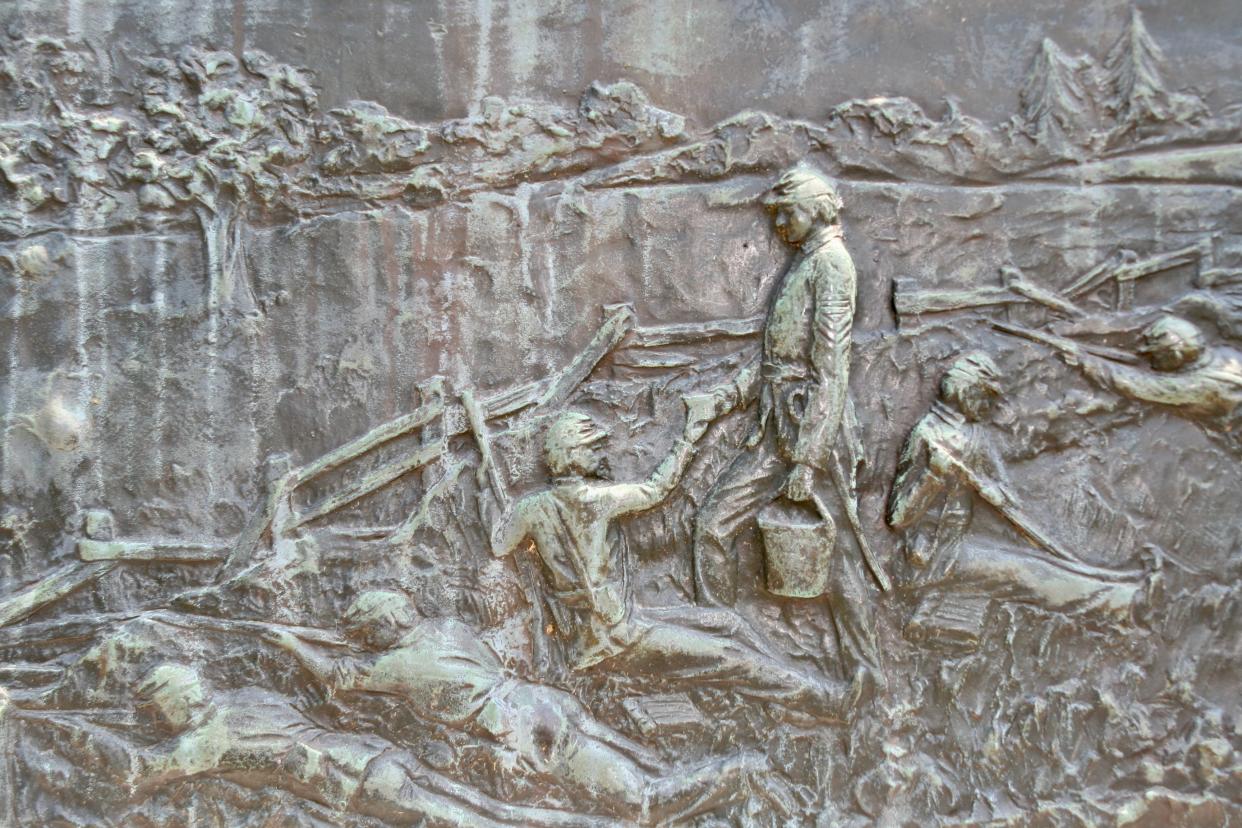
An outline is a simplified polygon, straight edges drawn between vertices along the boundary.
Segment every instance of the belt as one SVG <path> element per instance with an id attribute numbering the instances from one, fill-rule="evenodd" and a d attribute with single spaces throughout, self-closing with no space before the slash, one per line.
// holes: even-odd
<path id="1" fill-rule="evenodd" d="M 554 591 L 550 591 L 551 596 L 567 607 L 585 609 L 594 609 L 594 597 L 593 593 L 585 589 L 574 589 L 576 590 Z"/>
<path id="2" fill-rule="evenodd" d="M 766 381 L 772 383 L 799 381 L 805 381 L 809 379 L 810 371 L 808 367 L 794 363 L 779 363 L 763 362 L 761 369 L 761 376 Z"/>

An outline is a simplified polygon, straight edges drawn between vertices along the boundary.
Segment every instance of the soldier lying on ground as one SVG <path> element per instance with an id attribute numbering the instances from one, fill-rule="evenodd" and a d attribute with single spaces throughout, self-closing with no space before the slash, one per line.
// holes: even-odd
<path id="1" fill-rule="evenodd" d="M 347 635 L 367 652 L 361 657 L 328 655 L 288 632 L 274 631 L 267 638 L 292 654 L 334 693 L 357 691 L 405 700 L 417 715 L 475 734 L 513 753 L 527 771 L 554 780 L 574 791 L 576 802 L 591 802 L 616 816 L 645 824 L 678 822 L 743 800 L 753 786 L 779 809 L 788 812 L 795 804 L 774 780 L 766 758 L 747 752 L 689 767 L 668 768 L 649 751 L 593 718 L 574 697 L 557 689 L 527 682 L 513 676 L 472 628 L 451 619 L 421 619 L 409 599 L 395 592 L 373 591 L 362 594 L 346 612 Z"/>
<path id="2" fill-rule="evenodd" d="M 45 710 L 16 711 L 17 718 L 66 730 L 65 743 L 72 746 L 74 763 L 95 773 L 109 773 L 130 802 L 140 802 L 162 787 L 200 777 L 219 777 L 253 789 L 278 788 L 341 813 L 372 816 L 388 824 L 497 827 L 502 826 L 590 827 L 614 824 L 609 821 L 552 810 L 503 803 L 435 773 L 410 752 L 374 735 L 329 731 L 309 719 L 281 695 L 257 687 L 214 692 L 194 668 L 166 663 L 151 669 L 136 691 L 140 712 L 149 715 L 167 738 L 149 749 L 134 745 L 110 730 L 93 726 L 84 717 L 79 727 L 65 728 L 73 716 Z"/>
<path id="3" fill-rule="evenodd" d="M 1062 354 L 1068 363 L 1080 365 L 1084 374 L 1098 384 L 1128 398 L 1168 406 L 1184 416 L 1204 419 L 1219 430 L 1231 432 L 1237 423 L 1236 415 L 1242 402 L 1242 356 L 1230 349 L 1209 346 L 1200 330 L 1192 322 L 1173 316 L 1164 316 L 1146 328 L 1141 335 L 1143 344 L 1136 351 L 1150 363 L 1151 370 L 1124 365 L 1084 353 Z"/>
<path id="4" fill-rule="evenodd" d="M 519 499 L 492 527 L 492 551 L 498 557 L 510 554 L 527 538 L 533 539 L 551 590 L 550 600 L 563 635 L 569 636 L 572 666 L 579 671 L 596 665 L 612 674 L 656 676 L 662 681 L 695 686 L 716 686 L 798 710 L 825 721 L 842 721 L 858 698 L 858 686 L 846 686 L 787 664 L 733 638 L 708 631 L 725 614 L 734 618 L 738 629 L 750 626 L 732 610 L 685 608 L 677 622 L 634 605 L 618 547 L 608 541 L 609 528 L 617 519 L 658 506 L 674 489 L 694 453 L 694 442 L 702 436 L 708 422 L 689 416 L 684 433 L 650 478 L 640 483 L 608 482 L 607 460 L 600 447 L 608 433 L 583 414 L 568 412 L 551 425 L 545 438 L 545 459 L 553 478 L 552 486 Z"/>

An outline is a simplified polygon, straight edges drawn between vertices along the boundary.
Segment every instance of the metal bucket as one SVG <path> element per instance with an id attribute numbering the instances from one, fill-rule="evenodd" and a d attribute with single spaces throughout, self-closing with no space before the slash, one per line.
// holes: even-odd
<path id="1" fill-rule="evenodd" d="M 827 583 L 829 564 L 835 541 L 836 525 L 817 501 L 814 510 L 810 504 L 792 502 L 781 499 L 766 506 L 757 517 L 764 547 L 767 590 L 777 595 L 786 597 L 813 598 L 823 594 Z"/>

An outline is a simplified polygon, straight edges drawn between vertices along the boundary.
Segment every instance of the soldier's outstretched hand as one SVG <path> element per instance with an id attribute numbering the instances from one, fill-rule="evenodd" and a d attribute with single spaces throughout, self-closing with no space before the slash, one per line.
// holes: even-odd
<path id="1" fill-rule="evenodd" d="M 683 402 L 686 408 L 687 416 L 684 434 L 686 440 L 693 443 L 698 441 L 703 435 L 716 417 L 716 398 L 711 394 L 683 395 Z"/>
<path id="2" fill-rule="evenodd" d="M 1108 382 L 1110 375 L 1107 364 L 1105 360 L 1093 357 L 1084 357 L 1081 361 L 1081 368 L 1084 374 L 1090 379 L 1097 383 L 1103 384 Z"/>
<path id="3" fill-rule="evenodd" d="M 275 647 L 289 651 L 293 651 L 301 648 L 302 644 L 293 634 L 284 630 L 275 629 L 267 631 L 262 638 Z"/>

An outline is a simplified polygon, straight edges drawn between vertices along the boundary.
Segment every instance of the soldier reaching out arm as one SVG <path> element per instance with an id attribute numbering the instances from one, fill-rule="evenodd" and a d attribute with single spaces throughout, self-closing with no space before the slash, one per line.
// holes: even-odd
<path id="1" fill-rule="evenodd" d="M 707 424 L 694 398 L 690 398 L 685 432 L 653 474 L 642 483 L 618 483 L 607 480 L 607 460 L 601 446 L 608 434 L 586 415 L 569 411 L 547 430 L 544 455 L 552 478 L 551 486 L 521 498 L 498 520 L 491 534 L 494 555 L 510 555 L 527 539 L 533 540 L 559 617 L 566 620 L 573 669 L 582 670 L 598 665 L 612 672 L 659 675 L 663 680 L 698 686 L 719 685 L 745 695 L 772 700 L 823 720 L 840 720 L 857 697 L 857 691 L 793 667 L 737 640 L 705 629 L 720 624 L 722 612 L 732 616 L 735 631 L 750 626 L 732 611 L 686 608 L 676 623 L 634 606 L 617 545 L 609 543 L 608 531 L 617 518 L 651 508 L 662 502 L 677 485 Z"/>
<path id="2" fill-rule="evenodd" d="M 1225 431 L 1231 431 L 1236 423 L 1236 413 L 1242 403 L 1242 361 L 1236 353 L 1223 348 L 1210 348 L 1197 327 L 1189 321 L 1173 316 L 1164 316 L 1143 330 L 1137 353 L 1149 363 L 1150 369 L 1123 365 L 1084 353 L 1065 355 L 1068 362 L 1081 365 L 1081 369 L 1092 381 L 1128 398 L 1168 406 L 1187 416 L 1208 420 Z"/>

